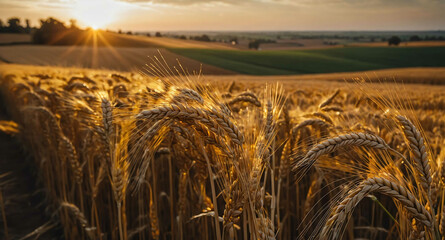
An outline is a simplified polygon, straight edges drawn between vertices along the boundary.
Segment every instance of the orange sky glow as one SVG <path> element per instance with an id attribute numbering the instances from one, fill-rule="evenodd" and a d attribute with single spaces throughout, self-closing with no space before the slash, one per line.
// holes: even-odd
<path id="1" fill-rule="evenodd" d="M 284 30 L 404 30 L 445 30 L 445 1 L 439 0 L 238 0 L 90 0 L 0 0 L 0 17 L 4 21 L 11 17 L 29 18 L 32 25 L 37 26 L 40 19 L 51 16 L 66 22 L 70 19 L 77 19 L 80 26 L 115 30 L 119 29 L 137 31 L 175 31 L 179 30 L 190 31 L 243 31 L 250 30 L 254 31 L 267 30 L 277 31 Z"/>

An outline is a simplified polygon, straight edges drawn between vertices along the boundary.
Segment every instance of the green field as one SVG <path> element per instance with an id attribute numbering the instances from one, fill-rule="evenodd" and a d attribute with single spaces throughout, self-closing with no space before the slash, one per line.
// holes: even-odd
<path id="1" fill-rule="evenodd" d="M 343 48 L 337 48 L 310 50 L 266 51 L 213 50 L 209 49 L 169 49 L 170 51 L 199 61 L 205 63 L 244 74 L 257 75 L 281 75 L 300 74 L 323 73 L 344 72 L 361 71 L 392 68 L 417 67 L 445 67 L 445 47 L 345 47 Z"/>

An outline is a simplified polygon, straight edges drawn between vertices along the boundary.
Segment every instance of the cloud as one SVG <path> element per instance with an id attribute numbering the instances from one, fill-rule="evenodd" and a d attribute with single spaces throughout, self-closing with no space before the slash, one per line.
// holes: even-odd
<path id="1" fill-rule="evenodd" d="M 407 6 L 433 6 L 439 4 L 444 4 L 445 1 L 437 0 L 297 0 L 299 1 L 293 0 L 119 0 L 121 1 L 131 3 L 140 3 L 164 5 L 175 5 L 184 6 L 206 4 L 215 4 L 238 5 L 245 5 L 262 4 L 277 5 L 300 6 L 328 6 L 332 5 L 341 6 L 359 7 L 372 6 L 380 7 Z M 53 0 L 56 1 L 64 1 L 62 0 Z"/>
<path id="2" fill-rule="evenodd" d="M 13 3 L 8 3 L 0 2 L 0 8 L 9 9 L 23 9 L 21 8 L 26 7 L 26 5 Z"/>
<path id="3" fill-rule="evenodd" d="M 243 1 L 235 0 L 119 0 L 121 1 L 131 3 L 145 3 L 154 4 L 171 5 L 188 6 L 192 5 L 207 4 L 205 5 L 212 4 L 217 4 L 238 5 L 242 5 L 250 2 L 263 2 L 265 1 L 257 0 L 247 0 Z"/>
<path id="4" fill-rule="evenodd" d="M 0 0 L 0 6 L 3 8 L 15 9 L 16 8 L 33 8 L 37 7 L 45 9 L 58 9 L 65 8 L 73 4 L 75 2 L 72 0 L 16 0 L 12 1 Z"/>

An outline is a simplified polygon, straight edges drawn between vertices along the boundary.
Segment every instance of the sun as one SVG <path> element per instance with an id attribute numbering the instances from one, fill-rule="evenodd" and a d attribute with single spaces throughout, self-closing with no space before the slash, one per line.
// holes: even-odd
<path id="1" fill-rule="evenodd" d="M 92 28 L 93 29 L 104 28 L 109 24 L 115 21 L 119 20 L 120 6 L 116 1 L 112 0 L 77 0 L 74 4 L 72 11 L 74 17 L 82 24 Z"/>

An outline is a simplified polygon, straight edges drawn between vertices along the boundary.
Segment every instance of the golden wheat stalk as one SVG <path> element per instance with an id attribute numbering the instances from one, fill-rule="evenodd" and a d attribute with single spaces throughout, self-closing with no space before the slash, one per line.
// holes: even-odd
<path id="1" fill-rule="evenodd" d="M 366 147 L 374 149 L 385 150 L 391 149 L 390 148 L 383 139 L 377 136 L 365 133 L 351 133 L 343 135 L 328 139 L 313 147 L 305 156 L 302 161 L 298 162 L 294 167 L 293 170 L 296 170 L 302 167 L 311 167 L 317 160 L 320 156 L 331 153 L 341 148 L 346 147 Z"/>
<path id="2" fill-rule="evenodd" d="M 75 148 L 71 141 L 66 138 L 66 137 L 62 135 L 59 137 L 59 141 L 60 140 L 68 161 L 74 173 L 74 176 L 76 181 L 79 185 L 82 184 L 83 178 L 83 171 L 77 155 L 76 149 Z"/>
<path id="3" fill-rule="evenodd" d="M 261 102 L 257 99 L 253 98 L 249 96 L 237 96 L 228 102 L 227 105 L 232 106 L 238 103 L 242 103 L 244 102 L 249 103 L 255 106 L 260 107 L 261 107 Z"/>
<path id="4" fill-rule="evenodd" d="M 300 123 L 292 129 L 292 136 L 295 138 L 297 135 L 299 130 L 307 126 L 310 126 L 317 127 L 323 131 L 325 131 L 331 126 L 323 120 L 319 119 L 309 119 Z"/>
<path id="5" fill-rule="evenodd" d="M 429 228 L 433 227 L 433 220 L 431 214 L 426 209 L 414 196 L 410 191 L 401 185 L 393 181 L 384 178 L 376 177 L 368 178 L 350 192 L 348 194 L 339 205 L 335 207 L 331 216 L 327 221 L 325 226 L 322 231 L 321 236 L 327 237 L 329 233 L 333 233 L 333 238 L 339 238 L 339 228 L 347 219 L 347 218 L 352 212 L 361 200 L 371 193 L 376 192 L 389 196 L 394 199 L 399 201 L 402 205 L 412 216 L 414 218 L 425 226 Z M 334 225 L 334 229 L 330 228 Z"/>
<path id="6" fill-rule="evenodd" d="M 169 106 L 163 106 L 148 110 L 144 110 L 139 113 L 135 118 L 140 118 L 154 120 L 165 118 L 175 118 L 179 120 L 195 120 L 205 125 L 211 130 L 217 134 L 221 136 L 224 131 L 228 135 L 233 142 L 239 145 L 242 145 L 244 138 L 242 134 L 229 118 L 223 114 L 219 113 L 215 110 L 208 110 L 180 104 L 173 104 Z"/>
<path id="7" fill-rule="evenodd" d="M 336 96 L 340 93 L 340 89 L 337 89 L 332 95 L 319 105 L 320 110 L 321 109 L 326 106 L 332 103 L 332 102 Z"/>
<path id="8" fill-rule="evenodd" d="M 431 168 L 428 157 L 427 150 L 425 145 L 424 140 L 421 134 L 413 124 L 406 117 L 398 115 L 396 119 L 402 128 L 404 134 L 409 144 L 410 149 L 413 155 L 413 160 L 419 179 L 420 179 L 422 188 L 426 191 L 428 198 L 431 198 L 431 189 L 432 179 Z"/>
<path id="9" fill-rule="evenodd" d="M 194 101 L 198 103 L 203 104 L 204 102 L 204 100 L 199 93 L 194 90 L 185 88 L 175 89 L 179 92 L 173 98 L 173 102 L 177 103 L 186 102 L 190 100 Z"/>
<path id="10" fill-rule="evenodd" d="M 71 214 L 74 215 L 74 216 L 80 224 L 80 225 L 85 232 L 89 239 L 95 239 L 94 232 L 96 229 L 95 227 L 91 227 L 88 222 L 83 212 L 75 205 L 71 203 L 67 202 L 61 202 L 60 205 L 60 207 L 68 209 Z"/>

